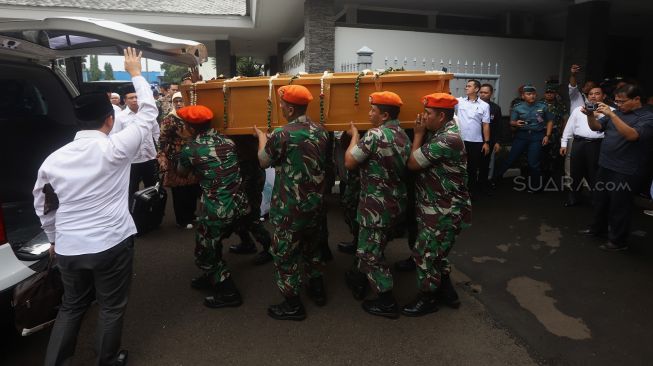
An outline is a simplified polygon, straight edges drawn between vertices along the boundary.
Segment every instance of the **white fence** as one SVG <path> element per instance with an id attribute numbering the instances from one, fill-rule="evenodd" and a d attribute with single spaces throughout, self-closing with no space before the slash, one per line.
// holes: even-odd
<path id="1" fill-rule="evenodd" d="M 494 92 L 492 99 L 495 103 L 499 100 L 500 92 L 500 81 L 499 64 L 495 62 L 473 61 L 448 60 L 432 58 L 429 59 L 425 58 L 419 59 L 415 57 L 410 58 L 406 57 L 401 58 L 396 57 L 384 57 L 384 63 L 385 69 L 390 68 L 398 69 L 402 68 L 408 70 L 440 70 L 450 72 L 454 74 L 454 78 L 450 83 L 450 92 L 457 97 L 465 96 L 465 87 L 467 80 L 472 79 L 480 80 L 481 84 L 487 83 L 493 86 Z M 365 69 L 371 67 L 371 61 L 365 60 L 367 62 L 343 62 L 340 66 L 340 72 L 357 72 Z"/>

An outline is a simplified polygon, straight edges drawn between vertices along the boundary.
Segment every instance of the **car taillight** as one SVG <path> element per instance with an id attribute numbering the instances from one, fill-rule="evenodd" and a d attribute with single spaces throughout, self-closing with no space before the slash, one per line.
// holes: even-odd
<path id="1" fill-rule="evenodd" d="M 2 206 L 0 206 L 0 244 L 3 244 L 7 242 L 6 231 L 5 226 L 3 213 Z"/>

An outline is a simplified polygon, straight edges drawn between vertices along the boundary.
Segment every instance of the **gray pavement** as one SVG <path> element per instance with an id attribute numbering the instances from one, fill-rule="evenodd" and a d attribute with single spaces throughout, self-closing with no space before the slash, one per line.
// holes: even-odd
<path id="1" fill-rule="evenodd" d="M 338 241 L 350 239 L 337 202 L 331 198 L 329 216 L 330 242 L 336 258 L 325 268 L 329 303 L 318 309 L 304 296 L 309 318 L 302 322 L 273 321 L 266 314 L 267 305 L 282 300 L 272 281 L 272 264 L 259 267 L 250 264 L 252 257 L 225 254 L 245 301 L 240 308 L 215 310 L 202 306 L 203 294 L 189 288 L 188 280 L 198 273 L 192 261 L 193 231 L 176 229 L 170 209 L 161 228 L 138 240 L 132 293 L 123 338 L 124 347 L 130 350 L 130 365 L 425 365 L 442 364 L 447 365 L 612 364 L 646 364 L 653 356 L 651 347 L 653 319 L 648 313 L 653 307 L 650 280 L 653 274 L 653 252 L 649 245 L 653 220 L 639 209 L 635 212 L 631 252 L 606 253 L 597 248 L 600 241 L 575 234 L 589 222 L 590 206 L 563 209 L 561 193 L 547 193 L 536 195 L 514 192 L 507 183 L 496 194 L 475 204 L 472 228 L 462 233 L 451 256 L 456 268 L 452 276 L 464 303 L 459 310 L 444 308 L 434 314 L 418 319 L 403 317 L 398 320 L 377 318 L 364 313 L 344 284 L 343 274 L 351 264 L 351 257 L 334 250 Z M 43 358 L 49 330 L 30 337 L 0 342 L 1 365 L 39 365 Z M 80 333 L 75 365 L 92 365 L 96 309 L 90 309 Z M 414 273 L 397 273 L 396 294 L 402 304 L 411 300 L 415 291 Z M 409 256 L 405 238 L 391 242 L 386 256 L 392 262 Z M 237 243 L 232 237 L 225 244 Z"/>

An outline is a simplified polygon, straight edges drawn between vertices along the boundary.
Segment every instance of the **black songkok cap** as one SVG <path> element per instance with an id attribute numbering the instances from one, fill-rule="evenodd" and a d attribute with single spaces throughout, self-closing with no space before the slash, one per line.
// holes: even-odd
<path id="1" fill-rule="evenodd" d="M 113 112 L 113 107 L 105 93 L 99 92 L 93 92 L 80 95 L 73 100 L 74 110 L 77 119 L 81 121 L 94 121 L 105 118 L 111 113 Z"/>
<path id="2" fill-rule="evenodd" d="M 123 86 L 120 91 L 121 96 L 125 96 L 126 94 L 135 93 L 136 93 L 135 89 L 132 83 L 127 85 Z"/>

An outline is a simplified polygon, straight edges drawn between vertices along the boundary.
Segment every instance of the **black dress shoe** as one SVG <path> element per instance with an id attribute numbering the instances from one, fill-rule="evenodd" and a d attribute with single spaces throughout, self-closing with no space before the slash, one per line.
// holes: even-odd
<path id="1" fill-rule="evenodd" d="M 362 273 L 358 271 L 354 270 L 348 270 L 345 274 L 346 283 L 351 290 L 354 298 L 357 300 L 363 300 L 366 296 L 369 289 L 369 283 L 366 276 Z"/>
<path id="2" fill-rule="evenodd" d="M 309 283 L 307 287 L 308 297 L 318 306 L 324 306 L 327 301 L 326 292 L 324 286 L 323 277 L 319 277 L 317 278 L 313 278 L 309 279 Z"/>
<path id="3" fill-rule="evenodd" d="M 273 258 L 271 254 L 266 250 L 263 250 L 257 254 L 254 258 L 253 263 L 255 265 L 262 265 L 267 263 L 273 260 Z"/>
<path id="4" fill-rule="evenodd" d="M 357 249 L 357 245 L 358 244 L 353 241 L 351 242 L 340 242 L 338 245 L 338 250 L 343 253 L 350 254 L 355 254 Z"/>
<path id="5" fill-rule="evenodd" d="M 202 274 L 192 279 L 191 278 L 190 286 L 195 289 L 208 289 L 212 287 L 212 284 L 209 277 L 206 273 Z"/>
<path id="6" fill-rule="evenodd" d="M 628 250 L 628 246 L 621 244 L 623 245 L 616 244 L 612 242 L 608 242 L 608 243 L 600 245 L 599 248 L 605 251 L 614 252 Z"/>
<path id="7" fill-rule="evenodd" d="M 394 266 L 395 270 L 402 272 L 410 272 L 415 270 L 416 268 L 416 264 L 412 257 L 412 256 L 404 260 L 399 261 L 395 262 Z"/>
<path id="8" fill-rule="evenodd" d="M 239 254 L 252 254 L 257 252 L 256 246 L 252 243 L 249 244 L 241 243 L 237 245 L 233 245 L 229 247 L 229 251 L 230 253 Z"/>
<path id="9" fill-rule="evenodd" d="M 204 305 L 210 308 L 239 307 L 242 303 L 242 299 L 240 293 L 236 290 L 228 292 L 224 291 L 219 291 L 214 295 L 206 297 L 205 296 Z"/>
<path id="10" fill-rule="evenodd" d="M 268 315 L 273 318 L 279 320 L 291 320 L 300 321 L 306 319 L 306 314 L 305 309 L 298 297 L 297 298 L 287 299 L 283 302 L 276 305 L 272 305 L 268 307 Z"/>
<path id="11" fill-rule="evenodd" d="M 455 289 L 452 283 L 449 275 L 442 275 L 441 282 L 441 286 L 436 290 L 435 297 L 436 301 L 439 303 L 455 309 L 459 308 L 461 304 L 459 298 Z"/>
<path id="12" fill-rule="evenodd" d="M 380 294 L 379 298 L 371 300 L 366 300 L 362 302 L 362 307 L 367 313 L 392 319 L 396 319 L 400 316 L 398 304 L 396 302 L 394 298 L 391 294 L 388 296 L 384 294 Z"/>
<path id="13" fill-rule="evenodd" d="M 128 357 L 128 351 L 126 350 L 120 350 L 117 357 L 115 365 L 118 366 L 125 366 L 127 365 Z"/>
<path id="14" fill-rule="evenodd" d="M 407 316 L 414 317 L 426 315 L 438 311 L 437 302 L 435 293 L 420 293 L 416 299 L 412 302 L 403 307 L 401 313 Z"/>

